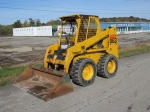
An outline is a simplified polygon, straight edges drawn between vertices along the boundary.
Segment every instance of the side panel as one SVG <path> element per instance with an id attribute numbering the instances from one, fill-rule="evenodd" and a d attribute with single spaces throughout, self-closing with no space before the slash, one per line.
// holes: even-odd
<path id="1" fill-rule="evenodd" d="M 119 58 L 118 51 L 118 40 L 116 32 L 116 27 L 112 27 L 114 28 L 110 28 L 109 33 L 109 46 L 106 52 L 109 54 L 113 54 L 116 58 Z"/>
<path id="2" fill-rule="evenodd" d="M 44 67 L 47 68 L 48 68 L 47 58 L 48 54 L 54 54 L 54 51 L 57 50 L 58 50 L 59 44 L 57 43 L 52 45 L 48 47 L 47 47 L 44 58 Z"/>

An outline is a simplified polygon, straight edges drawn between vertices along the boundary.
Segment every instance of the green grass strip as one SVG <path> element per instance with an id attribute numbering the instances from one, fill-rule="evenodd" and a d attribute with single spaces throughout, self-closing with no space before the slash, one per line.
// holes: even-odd
<path id="1" fill-rule="evenodd" d="M 13 81 L 16 77 L 17 76 L 22 72 L 24 71 L 26 67 L 24 66 L 20 66 L 16 67 L 9 67 L 1 68 L 0 71 L 0 86 L 1 86 L 12 83 Z"/>
<path id="2" fill-rule="evenodd" d="M 0 68 L 0 86 L 3 86 L 7 84 L 12 84 L 14 80 L 15 80 L 17 76 L 21 74 L 25 69 L 26 68 L 28 67 L 26 66 L 18 66 L 16 67 L 8 67 Z M 40 63 L 35 63 L 37 64 L 33 64 L 38 67 L 42 67 L 44 65 Z"/>
<path id="3" fill-rule="evenodd" d="M 141 46 L 134 48 L 126 50 L 120 51 L 119 54 L 119 58 L 127 57 L 130 56 L 142 53 L 147 52 L 149 52 L 150 50 L 150 46 L 148 45 L 144 45 L 142 46 Z"/>

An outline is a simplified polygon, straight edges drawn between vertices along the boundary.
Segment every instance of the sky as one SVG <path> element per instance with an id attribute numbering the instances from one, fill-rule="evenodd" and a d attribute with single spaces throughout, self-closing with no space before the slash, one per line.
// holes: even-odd
<path id="1" fill-rule="evenodd" d="M 143 18 L 150 19 L 150 0 L 0 0 L 0 24 L 3 25 L 7 25 L 12 24 L 18 20 L 21 20 L 22 24 L 25 20 L 29 20 L 29 18 L 32 18 L 33 20 L 38 19 L 40 19 L 42 23 L 48 22 L 50 20 L 55 20 L 59 18 L 60 16 L 64 16 L 72 14 L 81 14 L 94 15 L 98 15 L 100 19 L 101 18 L 106 17 L 127 17 L 131 16 Z"/>

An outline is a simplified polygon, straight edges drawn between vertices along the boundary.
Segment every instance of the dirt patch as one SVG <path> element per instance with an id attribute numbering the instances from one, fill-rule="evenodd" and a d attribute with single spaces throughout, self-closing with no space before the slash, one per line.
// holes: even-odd
<path id="1" fill-rule="evenodd" d="M 19 47 L 7 48 L 8 49 L 4 48 L 6 49 L 0 48 L 1 53 L 2 52 L 25 52 L 32 51 L 32 48 L 27 46 L 21 46 L 23 47 Z"/>
<path id="2" fill-rule="evenodd" d="M 15 65 L 29 62 L 33 62 L 39 60 L 37 61 L 43 60 L 45 51 L 37 51 L 39 52 L 35 51 L 29 51 L 31 52 L 26 52 L 18 54 L 13 54 L 9 56 L 3 56 L 5 55 L 1 56 L 0 57 L 0 67 L 12 66 Z"/>
<path id="3" fill-rule="evenodd" d="M 136 41 L 129 44 L 127 44 L 119 46 L 119 50 L 122 50 L 134 48 L 144 45 L 150 45 L 150 40 L 143 40 L 141 41 Z"/>
<path id="4" fill-rule="evenodd" d="M 18 53 L 16 52 L 3 52 L 5 51 L 2 52 L 1 50 L 0 54 L 2 55 L 13 54 Z"/>
<path id="5" fill-rule="evenodd" d="M 12 45 L 6 45 L 4 46 L 0 46 L 0 48 L 7 49 L 8 48 L 12 48 Z"/>
<path id="6" fill-rule="evenodd" d="M 140 40 L 142 39 L 134 38 L 129 39 L 127 38 L 121 38 L 118 40 L 123 42 L 126 41 L 133 41 Z"/>

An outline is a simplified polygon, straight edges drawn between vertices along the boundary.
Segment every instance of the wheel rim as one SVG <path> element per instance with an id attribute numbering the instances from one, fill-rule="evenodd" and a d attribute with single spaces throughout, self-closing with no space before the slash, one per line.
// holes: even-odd
<path id="1" fill-rule="evenodd" d="M 107 69 L 109 73 L 114 73 L 116 69 L 116 62 L 114 60 L 111 60 L 108 62 Z"/>
<path id="2" fill-rule="evenodd" d="M 83 68 L 82 75 L 83 79 L 86 80 L 90 80 L 93 76 L 94 70 L 92 65 L 89 64 L 87 65 Z"/>

